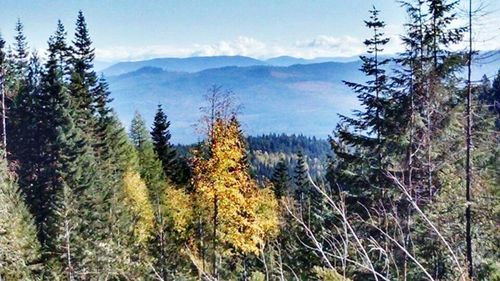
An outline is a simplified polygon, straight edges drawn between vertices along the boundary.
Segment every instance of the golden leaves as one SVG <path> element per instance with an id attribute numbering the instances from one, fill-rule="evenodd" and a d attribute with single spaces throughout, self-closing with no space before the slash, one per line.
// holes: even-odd
<path id="1" fill-rule="evenodd" d="M 152 206 L 149 200 L 148 191 L 146 185 L 140 176 L 138 172 L 129 169 L 129 170 L 125 172 L 123 180 L 124 193 L 131 209 L 137 218 L 135 229 L 135 234 L 139 242 L 145 242 L 149 237 L 153 228 L 154 215 Z"/>
<path id="2" fill-rule="evenodd" d="M 209 218 L 216 216 L 214 220 L 217 225 L 217 239 L 224 244 L 228 244 L 243 253 L 257 253 L 267 237 L 278 231 L 278 218 L 277 213 L 278 205 L 272 193 L 268 189 L 259 190 L 254 180 L 250 177 L 245 159 L 245 150 L 237 121 L 234 118 L 230 120 L 217 119 L 214 124 L 209 145 L 210 145 L 210 156 L 205 158 L 198 151 L 194 159 L 194 171 L 193 182 L 200 209 L 205 210 L 205 216 Z"/>

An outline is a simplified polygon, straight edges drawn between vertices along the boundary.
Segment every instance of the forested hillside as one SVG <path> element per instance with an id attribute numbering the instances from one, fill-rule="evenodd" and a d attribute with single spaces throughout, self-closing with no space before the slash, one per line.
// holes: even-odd
<path id="1" fill-rule="evenodd" d="M 326 172 L 326 164 L 331 153 L 330 147 L 328 141 L 300 135 L 270 134 L 259 136 L 248 136 L 247 141 L 249 153 L 249 157 L 253 172 L 257 178 L 261 180 L 268 179 L 272 179 L 275 167 L 281 162 L 285 163 L 288 168 L 289 173 L 293 174 L 293 167 L 297 166 L 298 155 L 302 154 L 307 162 L 310 174 L 314 177 L 324 176 Z"/>
<path id="2" fill-rule="evenodd" d="M 331 154 L 330 143 L 326 140 L 318 139 L 314 137 L 307 137 L 302 135 L 268 134 L 269 135 L 251 136 L 246 137 L 246 143 L 249 162 L 253 176 L 260 181 L 271 180 L 276 166 L 279 162 L 284 162 L 288 168 L 288 173 L 293 173 L 293 167 L 296 166 L 299 152 L 303 154 L 308 166 L 310 174 L 314 177 L 325 176 L 328 161 Z M 192 155 L 190 152 L 196 145 L 177 145 L 176 148 L 180 155 L 188 158 Z"/>
<path id="3" fill-rule="evenodd" d="M 499 191 L 500 70 L 477 81 L 472 79 L 475 51 L 460 44 L 472 41 L 472 20 L 467 28 L 457 25 L 457 2 L 442 0 L 409 0 L 401 3 L 408 19 L 402 35 L 404 51 L 392 57 L 379 56 L 389 41 L 384 34 L 384 13 L 372 7 L 364 24 L 373 36 L 364 41 L 367 55 L 362 56 L 358 79 L 341 81 L 359 101 L 352 114 L 341 114 L 327 141 L 301 135 L 272 134 L 248 137 L 240 120 L 240 105 L 234 94 L 239 84 L 206 88 L 201 108 L 185 103 L 182 111 L 199 111 L 200 117 L 195 126 L 202 138 L 200 142 L 187 146 L 174 145 L 170 112 L 165 111 L 168 104 L 155 104 L 153 122 L 149 123 L 136 111 L 128 127 L 124 127 L 111 106 L 111 94 L 105 77 L 97 75 L 94 69 L 95 50 L 83 11 L 78 13 L 73 35 L 69 36 L 61 21 L 57 22 L 43 57 L 31 50 L 20 19 L 15 25 L 16 37 L 8 44 L 0 37 L 1 134 L 0 153 L 0 280 L 397 280 L 500 280 Z M 213 79 L 215 84 L 228 73 L 221 70 Z M 313 110 L 306 115 L 321 119 Z M 301 110 L 299 103 L 288 111 Z M 260 72 L 260 67 L 244 70 Z M 301 120 L 289 120 L 293 126 Z"/>

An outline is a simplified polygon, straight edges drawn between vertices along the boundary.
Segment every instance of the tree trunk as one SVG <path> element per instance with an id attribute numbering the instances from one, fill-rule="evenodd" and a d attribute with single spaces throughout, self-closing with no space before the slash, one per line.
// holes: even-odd
<path id="1" fill-rule="evenodd" d="M 466 115 L 467 120 L 466 135 L 466 205 L 466 210 L 465 214 L 466 222 L 466 252 L 469 278 L 472 280 L 474 274 L 473 267 L 472 247 L 471 226 L 471 193 L 472 171 L 472 161 L 471 157 L 472 145 L 472 114 L 471 110 L 472 104 L 471 66 L 472 60 L 472 0 L 469 0 L 469 41 L 468 64 L 468 75 Z"/>

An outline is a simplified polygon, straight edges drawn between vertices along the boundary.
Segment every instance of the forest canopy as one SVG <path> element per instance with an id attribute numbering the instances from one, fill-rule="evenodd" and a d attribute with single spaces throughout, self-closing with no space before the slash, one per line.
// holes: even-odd
<path id="1" fill-rule="evenodd" d="M 471 67 L 478 52 L 458 47 L 471 40 L 472 20 L 466 28 L 458 25 L 457 2 L 445 0 L 408 0 L 400 2 L 407 16 L 402 37 L 404 51 L 391 57 L 381 55 L 389 40 L 385 34 L 384 12 L 372 7 L 364 24 L 372 36 L 364 41 L 367 54 L 360 56 L 365 82 L 342 81 L 357 97 L 361 107 L 348 116 L 342 114 L 328 141 L 300 135 L 289 136 L 276 133 L 260 136 L 246 136 L 242 129 L 233 93 L 222 86 L 213 86 L 207 90 L 198 128 L 203 134 L 202 142 L 185 147 L 171 143 L 170 120 L 162 106 L 158 104 L 153 124 L 148 125 L 138 111 L 126 130 L 110 105 L 112 99 L 106 78 L 94 70 L 95 50 L 83 11 L 78 13 L 72 38 L 59 20 L 43 56 L 31 50 L 20 19 L 15 25 L 16 36 L 9 45 L 0 35 L 0 82 L 2 98 L 2 139 L 0 155 L 0 280 L 500 280 L 499 245 L 499 185 L 500 71 L 493 77 L 484 76 L 480 81 L 471 81 Z"/>

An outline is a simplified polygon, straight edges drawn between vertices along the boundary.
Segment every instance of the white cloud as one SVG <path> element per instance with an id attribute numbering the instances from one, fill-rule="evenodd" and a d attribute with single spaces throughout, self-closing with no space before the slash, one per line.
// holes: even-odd
<path id="1" fill-rule="evenodd" d="M 96 49 L 96 55 L 98 60 L 105 61 L 130 60 L 138 60 L 159 57 L 180 57 L 197 56 L 240 55 L 258 58 L 265 58 L 286 55 L 305 58 L 326 57 L 341 57 L 358 55 L 364 52 L 364 46 L 361 40 L 350 36 L 338 37 L 323 35 L 319 35 L 311 39 L 298 41 L 287 45 L 269 44 L 250 37 L 240 36 L 233 40 L 226 40 L 211 44 L 194 44 L 190 46 L 175 46 L 159 45 L 139 47 L 128 47 L 122 46 Z"/>
<path id="2" fill-rule="evenodd" d="M 96 48 L 97 59 L 101 61 L 115 61 L 138 60 L 162 57 L 183 57 L 198 56 L 239 55 L 257 58 L 267 58 L 286 55 L 302 58 L 335 57 L 352 57 L 365 53 L 366 49 L 363 43 L 364 39 L 348 36 L 342 36 L 338 37 L 326 35 L 319 35 L 312 38 L 301 40 L 287 44 L 266 43 L 255 38 L 240 36 L 232 40 L 225 40 L 210 44 L 194 44 L 186 46 L 158 45 L 139 47 L 129 47 L 123 46 L 103 48 Z M 499 33 L 500 17 L 488 16 L 480 19 L 474 34 L 475 40 L 475 48 L 481 50 L 500 49 L 500 37 Z M 385 32 L 385 36 L 391 39 L 384 49 L 383 53 L 392 54 L 402 51 L 402 47 L 400 36 L 404 31 L 402 25 L 388 25 Z M 460 44 L 457 48 L 463 48 Z"/>
<path id="3" fill-rule="evenodd" d="M 266 52 L 266 44 L 257 40 L 253 38 L 243 36 L 239 36 L 236 40 L 230 41 L 222 41 L 215 44 L 209 45 L 195 45 L 194 48 L 195 49 L 192 53 L 193 56 L 205 56 L 226 55 L 235 56 L 233 55 L 254 56 L 259 56 Z"/>

